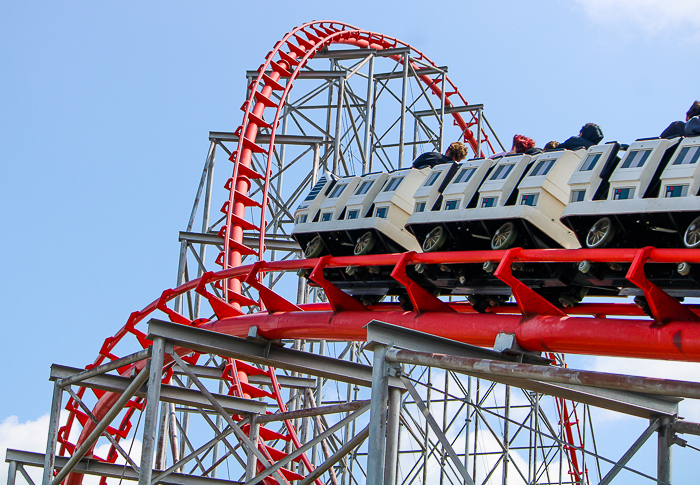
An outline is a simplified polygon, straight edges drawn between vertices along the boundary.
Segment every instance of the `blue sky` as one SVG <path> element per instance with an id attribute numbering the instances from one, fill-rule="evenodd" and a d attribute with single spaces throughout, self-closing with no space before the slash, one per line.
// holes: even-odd
<path id="1" fill-rule="evenodd" d="M 80 366 L 92 361 L 103 340 L 124 323 L 129 313 L 145 305 L 175 283 L 178 250 L 177 231 L 184 229 L 208 145 L 207 131 L 232 131 L 240 124 L 246 69 L 256 69 L 275 42 L 294 26 L 313 19 L 334 19 L 403 39 L 450 69 L 449 75 L 470 103 L 485 103 L 487 116 L 503 140 L 519 132 L 535 138 L 539 145 L 573 135 L 587 121 L 599 123 L 608 140 L 628 141 L 658 134 L 670 121 L 681 119 L 693 100 L 698 99 L 700 8 L 693 0 L 585 0 L 418 2 L 244 2 L 122 1 L 22 2 L 1 0 L 0 35 L 0 225 L 3 229 L 0 245 L 3 346 L 0 363 L 6 371 L 4 399 L 0 399 L 0 422 L 14 414 L 20 422 L 35 420 L 49 409 L 51 388 L 47 379 L 51 362 Z"/>

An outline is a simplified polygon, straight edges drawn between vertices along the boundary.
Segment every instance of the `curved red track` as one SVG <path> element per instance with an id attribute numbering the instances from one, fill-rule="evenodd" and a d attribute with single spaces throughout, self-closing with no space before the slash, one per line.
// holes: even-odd
<path id="1" fill-rule="evenodd" d="M 304 24 L 288 33 L 266 57 L 251 88 L 251 96 L 243 107 L 243 122 L 237 133 L 241 135 L 237 151 L 231 156 L 234 166 L 233 175 L 225 187 L 231 192 L 225 205 L 224 251 L 217 260 L 225 269 L 217 273 L 208 273 L 173 290 L 167 290 L 155 301 L 142 310 L 132 314 L 123 328 L 106 340 L 92 367 L 116 358 L 112 350 L 129 333 L 144 347 L 150 344 L 137 325 L 156 310 L 164 311 L 173 322 L 201 327 L 235 336 L 246 336 L 251 325 L 258 326 L 260 333 L 270 338 L 343 339 L 358 341 L 365 339 L 364 325 L 374 319 L 477 345 L 492 346 L 497 333 L 515 333 L 519 345 L 527 350 L 693 361 L 700 361 L 700 327 L 695 308 L 667 301 L 653 286 L 642 287 L 651 303 L 656 321 L 650 321 L 633 305 L 621 304 L 582 305 L 566 313 L 544 302 L 526 288 L 521 288 L 508 269 L 512 261 L 611 261 L 631 263 L 642 268 L 646 262 L 700 262 L 700 255 L 690 250 L 552 250 L 469 252 L 368 256 L 264 263 L 266 189 L 261 204 L 247 197 L 252 178 L 264 179 L 267 188 L 272 168 L 269 155 L 275 146 L 274 133 L 293 82 L 308 60 L 321 48 L 336 43 L 376 49 L 410 47 L 413 56 L 435 65 L 420 52 L 394 38 L 366 31 L 338 22 L 321 21 Z M 418 262 L 482 262 L 487 260 L 502 261 L 496 275 L 513 288 L 518 307 L 493 308 L 489 314 L 476 314 L 464 303 L 445 304 L 413 287 L 405 277 L 405 265 Z M 418 312 L 406 312 L 391 304 L 381 304 L 367 308 L 323 279 L 323 268 L 335 266 L 365 266 L 380 264 L 397 268 L 392 275 L 400 283 L 404 284 Z M 262 274 L 273 271 L 293 271 L 300 268 L 313 269 L 311 278 L 326 290 L 330 304 L 296 306 L 262 286 Z M 208 299 L 218 318 L 214 321 L 201 320 L 193 322 L 167 307 L 167 302 L 188 291 L 196 291 Z M 69 418 L 59 437 L 61 455 L 74 450 L 67 436 L 76 419 L 83 427 L 78 443 L 85 439 L 94 426 L 71 399 L 68 404 Z M 127 436 L 133 411 L 142 407 L 141 399 L 133 399 L 120 425 L 109 431 L 118 438 Z M 110 393 L 99 394 L 94 413 L 100 420 L 119 396 Z M 242 245 L 243 228 L 260 233 L 259 252 Z M 250 167 L 253 152 L 267 154 L 268 163 L 264 174 L 255 173 Z M 473 124 L 454 114 L 455 122 L 465 131 L 465 139 L 476 153 L 479 149 L 469 127 Z M 246 374 L 231 363 L 230 379 L 238 394 L 244 395 L 239 380 L 245 381 Z M 228 289 L 225 302 L 206 291 L 206 284 L 220 282 Z M 452 105 L 451 96 L 468 105 L 453 83 L 447 79 L 446 105 Z M 241 284 L 247 284 L 258 290 L 260 302 L 253 302 L 241 296 Z M 267 150 L 255 143 L 257 133 L 265 126 L 272 134 Z M 245 209 L 252 206 L 260 207 L 261 215 L 257 225 L 245 220 Z M 436 81 L 423 75 L 422 80 L 437 97 L 442 95 Z M 242 256 L 255 255 L 260 262 L 241 267 Z M 240 308 L 246 305 L 258 305 L 259 313 L 244 315 Z M 81 482 L 82 475 L 71 474 L 67 482 L 76 485 Z M 264 122 L 264 111 L 274 110 L 272 121 Z M 272 91 L 281 91 L 281 102 L 272 101 Z M 609 319 L 610 314 L 637 317 L 633 319 Z M 117 455 L 113 449 L 106 459 L 113 462 Z M 629 276 L 636 284 L 640 281 L 638 272 Z M 288 79 L 284 87 L 279 83 L 282 78 Z M 403 62 L 402 56 L 395 56 L 396 62 Z"/>

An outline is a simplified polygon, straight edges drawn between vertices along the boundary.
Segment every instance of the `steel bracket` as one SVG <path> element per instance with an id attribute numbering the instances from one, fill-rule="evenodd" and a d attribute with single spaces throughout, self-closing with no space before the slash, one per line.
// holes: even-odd
<path id="1" fill-rule="evenodd" d="M 266 287 L 258 281 L 258 274 L 261 268 L 263 268 L 266 263 L 262 261 L 255 262 L 243 282 L 256 289 L 262 302 L 269 313 L 296 311 L 303 311 L 298 306 L 290 302 L 281 296 Z"/>
<path id="2" fill-rule="evenodd" d="M 700 322 L 700 317 L 676 300 L 670 296 L 660 288 L 648 280 L 644 271 L 644 266 L 646 262 L 650 257 L 653 247 L 645 247 L 637 251 L 626 276 L 628 280 L 644 291 L 644 295 L 648 304 L 650 312 L 657 323 L 664 325 L 672 321 Z"/>
<path id="3" fill-rule="evenodd" d="M 391 274 L 392 279 L 393 278 L 404 286 L 413 305 L 415 312 L 419 314 L 427 312 L 447 312 L 454 313 L 455 310 L 435 296 L 427 291 L 407 275 L 406 267 L 416 253 L 412 251 L 403 254 Z"/>
<path id="4" fill-rule="evenodd" d="M 359 301 L 352 296 L 344 292 L 336 286 L 327 280 L 323 274 L 323 269 L 328 265 L 328 261 L 332 257 L 327 255 L 320 258 L 308 278 L 319 285 L 324 291 L 327 297 L 329 303 L 334 312 L 347 311 L 368 311 L 369 309 Z"/>
<path id="5" fill-rule="evenodd" d="M 167 289 L 163 291 L 163 292 L 157 303 L 156 308 L 162 311 L 167 314 L 170 320 L 174 323 L 182 324 L 188 326 L 192 324 L 192 321 L 188 319 L 184 316 L 177 312 L 167 307 L 166 303 L 171 295 L 175 294 L 175 290 L 171 289 Z"/>
<path id="6" fill-rule="evenodd" d="M 533 317 L 539 315 L 567 316 L 564 312 L 513 276 L 511 266 L 512 262 L 520 255 L 522 248 L 512 248 L 507 251 L 494 273 L 494 275 L 509 286 L 521 312 L 524 317 Z"/>
<path id="7" fill-rule="evenodd" d="M 194 291 L 203 296 L 208 300 L 214 312 L 218 319 L 243 315 L 244 313 L 240 310 L 230 305 L 223 300 L 210 293 L 206 288 L 207 283 L 216 276 L 214 272 L 207 272 L 202 275 L 198 284 Z"/>

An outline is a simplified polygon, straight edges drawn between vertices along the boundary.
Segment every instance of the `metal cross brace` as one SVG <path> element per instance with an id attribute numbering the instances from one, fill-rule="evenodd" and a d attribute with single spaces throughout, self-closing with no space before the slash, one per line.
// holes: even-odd
<path id="1" fill-rule="evenodd" d="M 420 395 L 409 379 L 401 375 L 400 378 L 428 423 L 433 431 L 436 435 L 441 443 L 445 448 L 450 458 L 457 468 L 467 484 L 470 485 L 475 485 L 475 484 L 465 467 L 445 436 L 442 432 L 439 426 L 432 416 L 422 399 Z"/>
<path id="2" fill-rule="evenodd" d="M 257 458 L 266 468 L 271 466 L 269 461 L 266 458 L 257 448 L 257 443 L 253 443 L 240 428 L 237 423 L 233 420 L 208 390 L 191 370 L 188 366 L 179 356 L 176 352 L 169 353 L 180 367 L 211 403 L 217 411 L 226 421 L 240 440 L 243 441 L 250 451 L 255 454 Z M 275 471 L 276 478 L 282 483 L 288 483 L 288 481 L 282 476 L 280 472 Z M 151 482 L 154 485 L 158 482 Z"/>

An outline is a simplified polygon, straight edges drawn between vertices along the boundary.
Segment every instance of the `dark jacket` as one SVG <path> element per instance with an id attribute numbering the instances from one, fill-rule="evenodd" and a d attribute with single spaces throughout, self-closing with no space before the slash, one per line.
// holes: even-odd
<path id="1" fill-rule="evenodd" d="M 685 125 L 685 136 L 700 136 L 700 116 L 695 116 L 690 119 Z"/>
<path id="2" fill-rule="evenodd" d="M 588 149 L 590 146 L 597 145 L 604 137 L 601 129 L 596 125 L 591 124 L 583 127 L 579 136 L 571 137 L 564 142 L 560 144 L 557 148 L 561 149 L 576 150 L 583 148 Z"/>
<path id="3" fill-rule="evenodd" d="M 679 136 L 685 136 L 685 129 L 686 123 L 682 121 L 676 121 L 672 123 L 661 133 L 660 138 L 668 139 Z"/>
<path id="4" fill-rule="evenodd" d="M 452 159 L 444 155 L 437 152 L 429 152 L 422 154 L 413 161 L 412 167 L 418 169 L 429 167 L 432 168 L 439 164 L 447 163 L 451 163 L 454 161 Z"/>

